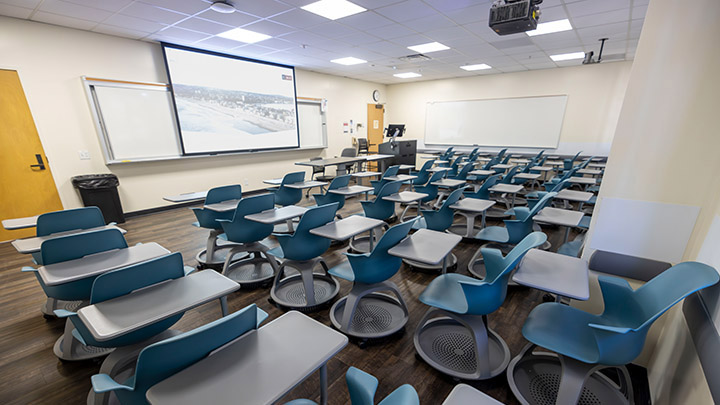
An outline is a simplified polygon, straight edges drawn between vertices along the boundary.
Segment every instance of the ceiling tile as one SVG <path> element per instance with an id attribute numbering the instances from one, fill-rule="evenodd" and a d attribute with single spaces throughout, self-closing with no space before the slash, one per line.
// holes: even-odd
<path id="1" fill-rule="evenodd" d="M 350 26 L 360 30 L 371 31 L 375 28 L 381 27 L 396 23 L 393 21 L 380 15 L 373 11 L 364 12 L 356 14 L 337 20 L 342 24 Z"/>
<path id="2" fill-rule="evenodd" d="M 221 24 L 216 23 L 211 21 L 196 17 L 192 17 L 175 25 L 177 27 L 191 30 L 206 33 L 212 35 L 216 35 L 220 33 L 225 32 L 233 28 L 227 25 Z"/>
<path id="3" fill-rule="evenodd" d="M 422 32 L 444 28 L 452 27 L 456 25 L 453 21 L 439 14 L 434 14 L 436 15 L 432 15 L 409 21 L 404 22 L 403 25 L 415 31 Z"/>
<path id="4" fill-rule="evenodd" d="M 489 17 L 490 3 L 485 3 L 477 5 L 469 7 L 446 12 L 445 15 L 460 25 L 483 21 L 487 23 Z"/>
<path id="5" fill-rule="evenodd" d="M 621 22 L 627 22 L 630 18 L 630 13 L 629 9 L 621 9 L 608 12 L 578 17 L 574 18 L 572 22 L 573 27 L 577 29 L 585 28 L 595 26 L 604 25 Z"/>
<path id="6" fill-rule="evenodd" d="M 276 15 L 271 18 L 272 21 L 302 29 L 310 27 L 324 23 L 329 21 L 325 18 L 301 9 L 294 9 L 284 13 Z"/>
<path id="7" fill-rule="evenodd" d="M 428 43 L 429 42 L 433 42 L 429 38 L 423 35 L 418 34 L 410 35 L 392 39 L 392 43 L 393 42 L 406 47 L 411 46 Z M 408 50 L 408 53 L 412 53 L 415 51 Z"/>
<path id="8" fill-rule="evenodd" d="M 372 10 L 390 5 L 400 3 L 404 0 L 352 0 L 350 1 L 369 10 Z"/>
<path id="9" fill-rule="evenodd" d="M 234 2 L 236 9 L 245 13 L 262 17 L 267 17 L 281 13 L 292 9 L 293 7 L 283 3 L 273 0 L 251 1 L 243 0 Z"/>
<path id="10" fill-rule="evenodd" d="M 145 32 L 155 32 L 165 27 L 165 25 L 142 19 L 119 14 L 115 14 L 103 21 L 103 24 L 112 25 Z"/>
<path id="11" fill-rule="evenodd" d="M 344 42 L 354 45 L 365 45 L 377 42 L 379 42 L 381 39 L 373 35 L 367 33 L 361 32 L 357 32 L 347 36 L 339 37 L 338 40 Z"/>
<path id="12" fill-rule="evenodd" d="M 85 30 L 89 30 L 95 26 L 98 22 L 89 21 L 40 11 L 38 11 L 33 16 L 31 20 L 46 23 Z"/>
<path id="13" fill-rule="evenodd" d="M 416 32 L 403 26 L 399 24 L 394 23 L 387 26 L 376 28 L 372 30 L 372 34 L 377 36 L 385 40 L 391 40 L 395 38 L 416 34 Z"/>
<path id="14" fill-rule="evenodd" d="M 34 9 L 35 8 L 43 1 L 41 0 L 0 0 L 0 3 L 17 7 L 28 8 Z"/>
<path id="15" fill-rule="evenodd" d="M 547 62 L 535 63 L 527 63 L 523 64 L 523 66 L 531 70 L 545 69 L 554 68 L 558 66 L 553 62 L 551 61 Z"/>
<path id="16" fill-rule="evenodd" d="M 525 67 L 521 65 L 509 65 L 511 66 L 506 66 L 497 68 L 497 71 L 498 70 L 504 73 L 518 72 L 522 71 L 526 71 L 529 70 Z"/>
<path id="17" fill-rule="evenodd" d="M 120 13 L 124 15 L 141 18 L 159 23 L 171 25 L 187 17 L 187 15 L 156 7 L 140 2 L 135 2 L 122 10 Z"/>
<path id="18" fill-rule="evenodd" d="M 33 11 L 33 9 L 14 6 L 15 5 L 4 4 L 0 4 L 0 15 L 23 19 L 28 19 Z"/>
<path id="19" fill-rule="evenodd" d="M 619 39 L 625 39 L 627 35 L 629 24 L 626 22 L 619 22 L 621 23 L 608 24 L 600 26 L 577 29 L 578 36 L 582 39 L 598 39 L 606 36 L 612 40 Z"/>
<path id="20" fill-rule="evenodd" d="M 182 44 L 182 41 L 186 41 L 191 43 L 197 41 L 207 38 L 209 36 L 206 34 L 175 27 L 169 27 L 161 31 L 157 32 L 157 35 L 163 38 L 166 38 L 166 41 L 174 43 L 178 43 Z M 175 41 L 180 40 L 180 43 Z"/>
<path id="21" fill-rule="evenodd" d="M 645 5 L 641 5 L 633 7 L 632 10 L 631 17 L 633 20 L 638 19 L 644 19 L 647 11 L 648 6 L 646 3 Z"/>
<path id="22" fill-rule="evenodd" d="M 235 48 L 237 48 L 239 43 L 236 41 L 220 37 L 213 36 L 215 37 L 210 37 L 195 43 L 194 46 L 203 49 L 208 49 L 221 50 L 229 52 Z"/>
<path id="23" fill-rule="evenodd" d="M 132 30 L 125 28 L 107 25 L 100 24 L 91 31 L 95 32 L 115 36 L 134 39 L 140 39 L 145 37 L 149 35 L 149 33 L 140 31 Z"/>
<path id="24" fill-rule="evenodd" d="M 343 25 L 337 22 L 328 22 L 326 23 L 309 28 L 307 30 L 316 34 L 329 38 L 335 38 L 354 34 L 359 32 L 353 28 Z"/>
<path id="25" fill-rule="evenodd" d="M 476 5 L 480 2 L 484 2 L 489 4 L 489 0 L 484 0 L 480 1 L 476 0 L 424 0 L 427 4 L 431 6 L 437 10 L 443 12 L 456 10 Z"/>
<path id="26" fill-rule="evenodd" d="M 626 10 L 630 5 L 630 0 L 604 0 L 600 1 L 594 0 L 585 0 L 567 4 L 566 6 L 571 18 L 574 18 L 587 15 L 601 13 L 625 8 Z"/>
<path id="27" fill-rule="evenodd" d="M 208 2 L 200 1 L 189 1 L 167 0 L 142 0 L 142 2 L 150 4 L 170 10 L 187 14 L 193 15 L 209 9 L 210 4 Z"/>
<path id="28" fill-rule="evenodd" d="M 285 50 L 298 47 L 299 45 L 289 41 L 284 40 L 280 38 L 270 38 L 261 42 L 262 46 L 278 50 Z"/>
<path id="29" fill-rule="evenodd" d="M 65 0 L 68 2 L 83 5 L 90 7 L 104 10 L 114 12 L 116 12 L 122 9 L 129 4 L 132 3 L 132 0 Z M 35 0 L 21 0 L 25 3 L 31 4 L 34 3 L 40 3 Z"/>
<path id="30" fill-rule="evenodd" d="M 243 29 L 245 29 L 275 37 L 295 31 L 295 29 L 291 27 L 273 22 L 269 20 L 263 20 L 258 22 L 243 26 Z"/>
<path id="31" fill-rule="evenodd" d="M 436 12 L 431 8 L 419 0 L 408 0 L 403 2 L 384 7 L 377 9 L 378 13 L 392 20 L 399 22 L 408 21 L 432 15 Z"/>
<path id="32" fill-rule="evenodd" d="M 209 9 L 198 14 L 196 16 L 207 20 L 235 27 L 239 27 L 254 22 L 259 21 L 258 17 L 247 14 L 237 11 L 233 13 L 223 14 L 225 13 L 219 13 Z"/>
<path id="33" fill-rule="evenodd" d="M 469 32 L 461 27 L 455 26 L 452 27 L 435 30 L 425 32 L 425 35 L 432 39 L 432 40 L 440 42 L 446 45 L 448 45 L 445 41 L 460 38 L 460 39 L 467 38 L 474 38 L 474 35 Z"/>
<path id="34" fill-rule="evenodd" d="M 560 20 L 569 18 L 568 17 L 564 7 L 560 6 L 556 7 L 544 7 L 544 2 L 541 8 L 541 13 L 539 21 L 540 23 Z"/>
<path id="35" fill-rule="evenodd" d="M 368 47 L 373 51 L 387 56 L 400 56 L 404 55 L 408 52 L 407 48 L 397 44 L 391 42 L 385 41 L 381 41 L 372 44 Z"/>
<path id="36" fill-rule="evenodd" d="M 59 0 L 45 0 L 40 6 L 38 10 L 59 15 L 85 20 L 99 22 L 109 17 L 113 14 L 105 10 L 94 8 Z"/>

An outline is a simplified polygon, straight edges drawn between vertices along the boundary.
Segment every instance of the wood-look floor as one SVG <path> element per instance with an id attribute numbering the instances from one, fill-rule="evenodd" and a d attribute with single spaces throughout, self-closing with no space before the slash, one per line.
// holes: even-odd
<path id="1" fill-rule="evenodd" d="M 98 372 L 99 361 L 62 362 L 53 354 L 52 345 L 63 332 L 64 320 L 44 320 L 39 309 L 45 297 L 33 274 L 20 272 L 21 266 L 32 265 L 30 256 L 17 253 L 9 243 L 1 243 L 0 248 L 0 404 L 83 404 L 91 387 L 90 376 Z M 422 404 L 440 404 L 457 382 L 433 369 L 416 357 L 412 337 L 419 320 L 427 308 L 417 298 L 436 275 L 412 272 L 404 265 L 392 279 L 400 288 L 410 310 L 410 318 L 404 333 L 381 344 L 370 345 L 363 349 L 351 343 L 329 362 L 329 403 L 345 405 L 349 401 L 344 375 L 349 366 L 355 366 L 376 376 L 380 381 L 376 399 L 380 399 L 402 384 L 408 383 L 417 388 Z M 187 207 L 130 218 L 122 227 L 128 230 L 126 237 L 130 245 L 140 242 L 157 242 L 172 251 L 181 252 L 187 265 L 195 265 L 194 256 L 205 244 L 207 231 L 190 226 L 195 217 Z M 526 343 L 520 331 L 528 312 L 542 300 L 542 292 L 524 288 L 511 288 L 503 306 L 489 317 L 490 326 L 504 338 L 514 357 Z M 269 321 L 284 313 L 268 302 L 269 289 L 239 290 L 228 297 L 229 307 L 232 312 L 253 303 L 269 313 Z M 173 328 L 185 331 L 219 318 L 221 314 L 216 300 L 187 313 Z M 516 403 L 503 374 L 492 380 L 468 383 L 508 405 Z M 286 396 L 287 400 L 302 397 L 319 400 L 318 377 L 316 373 Z M 480 244 L 461 242 L 454 251 L 459 260 L 458 273 L 468 274 L 467 263 Z M 345 245 L 333 246 L 323 257 L 331 267 L 343 260 Z M 553 245 L 558 246 L 563 232 L 557 228 L 545 228 Z M 349 199 L 342 214 L 361 211 L 358 199 Z M 331 327 L 327 308 L 311 315 L 315 319 Z M 352 283 L 341 280 L 340 298 L 349 292 Z M 305 199 L 301 205 L 312 205 L 311 201 Z M 236 403 L 243 404 L 242 397 Z M 457 217 L 458 222 L 465 220 Z"/>

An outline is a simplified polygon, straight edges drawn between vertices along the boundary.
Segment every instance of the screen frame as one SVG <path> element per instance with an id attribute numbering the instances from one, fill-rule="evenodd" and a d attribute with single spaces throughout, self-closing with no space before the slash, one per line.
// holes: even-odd
<path id="1" fill-rule="evenodd" d="M 177 126 L 182 156 L 210 156 L 226 154 L 251 153 L 261 151 L 295 150 L 301 148 L 301 144 L 299 128 L 299 119 L 297 95 L 296 74 L 294 66 L 233 55 L 207 50 L 164 42 L 160 42 L 162 49 L 162 54 L 170 92 Z M 167 57 L 166 48 L 171 48 L 180 50 L 245 61 L 290 69 L 293 76 L 293 85 L 295 108 L 295 117 L 296 121 L 295 125 L 297 146 L 291 146 L 226 150 L 210 152 L 197 152 L 187 153 L 183 142 L 182 129 L 176 103 L 175 93 Z"/>

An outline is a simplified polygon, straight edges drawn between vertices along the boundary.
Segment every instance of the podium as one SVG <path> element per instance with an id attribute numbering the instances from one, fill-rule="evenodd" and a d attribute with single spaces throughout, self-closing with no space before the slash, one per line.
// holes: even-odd
<path id="1" fill-rule="evenodd" d="M 406 164 L 415 166 L 416 162 L 417 142 L 416 140 L 396 140 L 393 146 L 393 142 L 385 142 L 378 145 L 378 154 L 393 155 L 393 158 L 380 161 L 380 171 L 384 173 L 388 166 Z"/>

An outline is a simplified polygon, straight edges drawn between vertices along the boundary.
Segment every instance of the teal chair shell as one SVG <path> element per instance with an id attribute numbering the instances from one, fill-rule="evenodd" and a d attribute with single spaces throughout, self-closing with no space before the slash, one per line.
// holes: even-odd
<path id="1" fill-rule="evenodd" d="M 541 232 L 534 232 L 524 237 L 504 258 L 498 249 L 482 248 L 481 252 L 485 261 L 486 275 L 484 279 L 480 280 L 467 276 L 455 273 L 444 274 L 434 279 L 420 296 L 420 301 L 430 306 L 458 314 L 481 315 L 486 315 L 495 311 L 503 304 L 507 290 L 507 285 L 511 272 L 530 249 L 540 246 L 547 240 L 547 236 Z"/>
<path id="2" fill-rule="evenodd" d="M 502 184 L 512 184 L 512 182 L 513 178 L 518 171 L 519 170 L 519 166 L 514 166 L 505 174 L 500 182 Z"/>
<path id="3" fill-rule="evenodd" d="M 447 160 L 451 159 L 454 154 L 454 147 L 449 147 L 446 151 L 441 154 L 438 159 L 441 160 Z"/>
<path id="4" fill-rule="evenodd" d="M 573 158 L 569 159 L 564 159 L 563 162 L 563 169 L 565 170 L 569 170 L 573 168 L 575 160 L 579 157 L 582 152 L 583 151 L 579 151 Z"/>
<path id="5" fill-rule="evenodd" d="M 624 279 L 608 276 L 598 276 L 604 303 L 604 312 L 600 315 L 591 314 L 569 306 L 556 303 L 544 303 L 532 310 L 523 327 L 522 333 L 530 342 L 585 363 L 618 366 L 632 362 L 642 350 L 648 330 L 654 321 L 667 310 L 690 294 L 717 283 L 720 277 L 714 268 L 698 262 L 683 262 L 670 268 L 634 291 Z"/>
<path id="6" fill-rule="evenodd" d="M 464 191 L 464 197 L 469 198 L 483 199 L 487 200 L 490 198 L 490 194 L 489 189 L 498 183 L 501 174 L 496 174 L 487 178 L 480 187 L 477 191 Z"/>
<path id="7" fill-rule="evenodd" d="M 302 200 L 302 190 L 293 188 L 286 187 L 287 184 L 291 184 L 303 182 L 305 178 L 305 172 L 293 172 L 285 175 L 282 180 L 281 184 L 277 189 L 271 190 L 275 195 L 275 205 L 286 206 L 293 205 Z"/>
<path id="8" fill-rule="evenodd" d="M 425 223 L 425 227 L 428 229 L 440 232 L 447 230 L 453 223 L 454 215 L 454 210 L 450 206 L 456 203 L 462 196 L 464 189 L 462 188 L 458 188 L 450 193 L 447 198 L 443 201 L 442 206 L 437 210 L 421 210 L 422 215 Z"/>
<path id="9" fill-rule="evenodd" d="M 423 165 L 419 171 L 416 172 L 412 171 L 409 173 L 418 177 L 412 181 L 412 185 L 422 185 L 427 183 L 431 175 L 431 173 L 429 170 L 433 165 L 435 161 L 434 159 L 428 159 Z"/>
<path id="10" fill-rule="evenodd" d="M 453 179 L 460 180 L 466 180 L 468 176 L 468 173 L 474 169 L 474 165 L 472 163 L 468 163 L 453 176 L 448 177 Z"/>
<path id="11" fill-rule="evenodd" d="M 372 252 L 357 254 L 347 253 L 343 253 L 348 259 L 348 266 L 340 265 L 330 269 L 329 273 L 337 277 L 353 282 L 358 282 L 366 284 L 370 284 L 379 283 L 388 279 L 397 273 L 402 264 L 402 259 L 388 254 L 388 250 L 395 246 L 405 238 L 416 220 L 414 219 L 395 225 L 386 231 L 374 247 Z"/>
<path id="12" fill-rule="evenodd" d="M 333 221 L 338 207 L 338 203 L 333 203 L 311 208 L 303 214 L 293 234 L 272 234 L 277 238 L 280 245 L 280 249 L 273 249 L 269 253 L 277 257 L 282 257 L 286 259 L 301 261 L 313 259 L 323 254 L 330 246 L 331 240 L 323 237 L 311 234 L 309 231 L 313 229 L 329 223 Z"/>
<path id="13" fill-rule="evenodd" d="M 361 203 L 365 216 L 376 219 L 385 220 L 392 217 L 395 213 L 395 202 L 384 200 L 383 197 L 398 193 L 402 185 L 402 181 L 391 181 L 384 185 L 377 194 L 375 199 L 371 201 L 361 201 Z"/>
<path id="14" fill-rule="evenodd" d="M 445 173 L 440 171 L 438 172 L 434 172 L 426 182 L 424 185 L 417 185 L 413 187 L 415 192 L 427 194 L 427 196 L 420 201 L 424 203 L 431 201 L 437 198 L 438 192 L 438 186 L 431 183 L 441 180 L 444 177 Z"/>
<path id="15" fill-rule="evenodd" d="M 245 216 L 273 209 L 274 207 L 274 195 L 269 193 L 255 196 L 247 197 L 240 200 L 235 210 L 231 220 L 217 220 L 221 225 L 224 232 L 223 239 L 237 243 L 250 243 L 260 241 L 269 236 L 272 232 L 274 227 L 273 224 L 265 224 L 245 219 Z"/>
<path id="16" fill-rule="evenodd" d="M 99 208 L 95 206 L 56 211 L 42 214 L 38 216 L 36 227 L 36 236 L 45 236 L 56 233 L 79 229 L 87 229 L 105 226 L 106 222 Z"/>
<path id="17" fill-rule="evenodd" d="M 370 182 L 374 189 L 373 194 L 377 194 L 383 186 L 392 181 L 385 178 L 390 177 L 397 176 L 399 171 L 400 165 L 394 165 L 387 168 L 383 174 L 380 180 L 372 180 Z"/>
<path id="18" fill-rule="evenodd" d="M 469 161 L 473 161 L 478 157 L 479 153 L 479 148 L 477 147 L 473 149 L 468 156 Z"/>
<path id="19" fill-rule="evenodd" d="M 500 150 L 497 155 L 498 158 L 501 159 L 502 159 L 506 152 L 507 152 L 507 148 L 503 148 L 505 149 Z"/>
<path id="20" fill-rule="evenodd" d="M 374 405 L 374 399 L 379 382 L 375 377 L 365 372 L 354 367 L 350 367 L 346 374 L 346 381 L 350 395 L 351 405 Z M 416 391 L 410 384 L 404 384 L 395 390 L 381 401 L 378 405 L 419 405 L 420 401 Z"/>
<path id="21" fill-rule="evenodd" d="M 516 244 L 532 232 L 533 222 L 532 217 L 534 216 L 552 200 L 557 193 L 550 192 L 545 195 L 536 203 L 532 209 L 525 207 L 516 207 L 513 209 L 516 220 L 504 220 L 505 227 L 493 226 L 487 227 L 481 230 L 476 234 L 476 238 L 493 242 L 507 244 Z"/>
<path id="22" fill-rule="evenodd" d="M 173 253 L 158 258 L 105 273 L 96 278 L 92 287 L 90 299 L 90 304 L 95 304 L 128 294 L 136 290 L 169 280 L 184 277 L 185 273 L 181 253 Z M 75 328 L 73 334 L 82 344 L 105 348 L 123 346 L 138 343 L 156 335 L 168 329 L 180 319 L 184 313 L 178 314 L 135 331 L 110 340 L 100 342 L 96 340 L 76 313 L 64 310 L 55 310 L 55 314 L 60 318 L 69 317 Z"/>
<path id="23" fill-rule="evenodd" d="M 508 164 L 509 161 L 511 157 L 510 156 L 510 155 L 506 156 L 505 155 L 504 159 L 501 160 L 500 164 Z"/>
<path id="24" fill-rule="evenodd" d="M 200 207 L 191 208 L 197 220 L 193 225 L 200 228 L 220 230 L 222 228 L 219 222 L 216 221 L 219 219 L 232 219 L 232 211 L 224 212 L 219 212 L 206 209 Z M 242 199 L 242 190 L 240 185 L 231 185 L 227 186 L 217 187 L 209 190 L 205 199 L 205 205 L 218 203 L 224 201 Z"/>
<path id="25" fill-rule="evenodd" d="M 147 404 L 146 391 L 151 387 L 163 380 L 181 371 L 208 356 L 211 352 L 236 339 L 248 332 L 256 329 L 269 316 L 253 303 L 243 309 L 192 330 L 147 346 L 140 353 L 137 359 L 134 375 L 122 383 L 117 382 L 106 374 L 96 374 L 91 377 L 93 390 L 98 393 L 113 391 L 122 405 L 135 404 Z"/>
<path id="26" fill-rule="evenodd" d="M 344 206 L 345 202 L 345 196 L 340 194 L 336 194 L 328 192 L 324 194 L 313 194 L 313 198 L 315 199 L 317 205 L 324 205 L 329 204 L 334 202 L 338 203 L 338 210 Z M 328 191 L 348 187 L 352 175 L 341 175 L 343 176 L 338 176 L 333 179 L 327 188 Z"/>
<path id="27" fill-rule="evenodd" d="M 95 231 L 65 236 L 47 240 L 42 243 L 40 252 L 42 264 L 46 265 L 78 259 L 88 255 L 128 247 L 126 240 L 118 229 L 106 229 Z M 70 301 L 79 300 L 89 300 L 93 283 L 96 277 L 89 277 L 66 283 L 51 286 L 44 283 L 37 270 L 31 267 L 24 267 L 23 271 L 33 271 L 46 296 L 60 300 Z"/>

